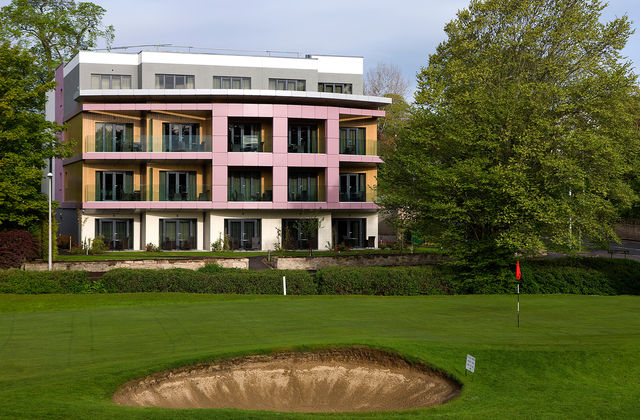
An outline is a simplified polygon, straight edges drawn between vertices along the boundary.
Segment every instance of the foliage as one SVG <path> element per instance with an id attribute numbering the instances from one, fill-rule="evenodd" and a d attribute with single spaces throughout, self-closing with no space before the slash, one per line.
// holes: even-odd
<path id="1" fill-rule="evenodd" d="M 45 161 L 52 157 L 67 156 L 70 149 L 57 143 L 56 133 L 62 128 L 55 123 L 47 121 L 40 111 L 44 110 L 46 92 L 54 88 L 53 83 L 40 83 L 35 75 L 37 70 L 31 55 L 17 47 L 12 47 L 3 42 L 0 46 L 0 120 L 0 228 L 30 227 L 45 219 L 48 212 L 47 197 L 40 191 Z"/>
<path id="2" fill-rule="evenodd" d="M 175 292 L 208 293 L 257 294 L 282 294 L 282 275 L 287 276 L 287 292 L 291 294 L 315 294 L 315 286 L 310 275 L 304 271 L 289 271 L 273 270 L 256 272 L 252 271 L 225 269 L 219 271 L 215 268 L 211 267 L 197 271 L 186 269 L 153 270 L 141 269 L 114 269 L 107 272 L 102 279 L 107 292 Z"/>
<path id="3" fill-rule="evenodd" d="M 313 251 L 314 243 L 317 243 L 318 233 L 322 226 L 324 218 L 322 217 L 307 217 L 299 219 L 299 228 L 301 233 L 303 237 L 307 239 L 309 250 L 309 256 L 313 256 Z"/>
<path id="4" fill-rule="evenodd" d="M 211 247 L 212 251 L 217 252 L 227 251 L 231 251 L 231 239 L 228 235 L 224 234 L 224 237 L 221 233 L 219 237 L 215 242 L 211 243 Z"/>
<path id="5" fill-rule="evenodd" d="M 621 211 L 637 199 L 628 181 L 638 176 L 640 141 L 632 99 L 636 81 L 628 63 L 621 62 L 620 53 L 632 31 L 626 15 L 603 24 L 599 20 L 603 6 L 598 0 L 573 1 L 489 0 L 474 1 L 444 28 L 449 39 L 440 44 L 418 76 L 418 85 L 410 128 L 398 142 L 396 152 L 389 156 L 379 175 L 380 202 L 395 218 L 444 250 L 461 267 L 461 274 L 472 276 L 496 275 L 502 267 L 513 265 L 516 251 L 531 256 L 544 249 L 574 252 L 584 241 L 601 245 L 617 239 L 613 229 Z"/>
<path id="6" fill-rule="evenodd" d="M 38 226 L 32 225 L 30 229 L 31 233 L 38 242 L 40 244 L 39 249 L 40 250 L 39 257 L 44 260 L 48 260 L 48 242 L 49 238 L 48 233 L 48 218 L 47 218 L 39 222 Z M 52 213 L 52 221 L 51 225 L 52 231 L 52 260 L 56 259 L 58 255 L 58 248 L 56 242 L 55 243 L 58 230 L 58 224 L 54 213 Z"/>
<path id="7" fill-rule="evenodd" d="M 41 81 L 48 81 L 52 79 L 55 70 L 62 62 L 70 60 L 80 50 L 96 47 L 98 39 L 104 39 L 108 48 L 114 37 L 114 26 L 103 26 L 101 21 L 106 10 L 100 6 L 89 2 L 78 2 L 71 0 L 13 0 L 10 5 L 4 6 L 0 11 L 0 37 L 7 39 L 29 49 L 36 58 L 36 64 L 40 70 Z"/>
<path id="8" fill-rule="evenodd" d="M 94 284 L 88 277 L 86 271 L 32 271 L 10 270 L 0 270 L 0 293 L 29 294 L 73 293 L 84 293 L 101 292 L 102 288 L 100 284 Z"/>
<path id="9" fill-rule="evenodd" d="M 89 249 L 89 254 L 93 255 L 105 253 L 107 251 L 107 247 L 106 245 L 104 236 L 99 236 L 99 237 L 92 239 L 90 248 Z"/>
<path id="10" fill-rule="evenodd" d="M 0 269 L 13 268 L 19 268 L 24 262 L 32 260 L 39 256 L 39 245 L 35 238 L 28 232 L 24 230 L 12 230 L 8 231 L 0 232 Z"/>
<path id="11" fill-rule="evenodd" d="M 441 278 L 433 275 L 433 267 L 423 267 L 335 267 L 320 269 L 315 275 L 319 294 L 335 294 L 342 295 L 347 294 L 380 295 L 388 296 L 393 295 L 406 295 L 404 296 L 431 294 L 447 294 L 447 285 L 443 283 Z"/>

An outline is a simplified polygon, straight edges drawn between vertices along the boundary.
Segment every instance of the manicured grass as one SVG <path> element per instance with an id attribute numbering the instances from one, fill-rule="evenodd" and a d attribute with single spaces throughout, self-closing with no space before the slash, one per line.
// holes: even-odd
<path id="1" fill-rule="evenodd" d="M 210 258 L 221 257 L 234 257 L 238 258 L 256 256 L 266 256 L 268 251 L 230 251 L 216 252 L 194 251 L 171 251 L 155 252 L 133 251 L 115 251 L 97 255 L 58 255 L 55 261 L 82 261 L 105 260 L 134 259 L 176 258 L 197 258 L 206 257 Z M 338 252 L 332 251 L 314 251 L 312 255 L 317 256 L 353 255 L 362 254 L 400 254 L 399 250 L 383 249 L 354 249 L 352 250 Z M 308 256 L 310 252 L 303 250 L 292 251 L 272 252 L 271 255 L 276 257 L 289 256 Z M 418 253 L 433 253 L 437 252 L 435 248 L 425 247 L 416 247 L 413 252 Z M 410 250 L 406 249 L 401 252 L 406 255 Z"/>
<path id="2" fill-rule="evenodd" d="M 223 296 L 156 293 L 152 294 L 0 296 L 0 418 L 148 419 L 219 418 L 418 418 L 576 418 L 631 419 L 640 417 L 640 297 L 623 296 L 521 296 L 521 328 L 515 328 L 515 296 L 502 295 L 394 297 L 344 296 Z M 421 359 L 449 371 L 465 384 L 461 397 L 441 407 L 390 413 L 318 415 L 247 412 L 236 410 L 179 410 L 121 407 L 110 402 L 111 393 L 125 381 L 159 370 L 218 357 L 291 348 L 305 348 L 350 344 L 361 344 L 393 349 L 411 358 Z M 464 376 L 465 354 L 477 357 L 475 376 Z"/>

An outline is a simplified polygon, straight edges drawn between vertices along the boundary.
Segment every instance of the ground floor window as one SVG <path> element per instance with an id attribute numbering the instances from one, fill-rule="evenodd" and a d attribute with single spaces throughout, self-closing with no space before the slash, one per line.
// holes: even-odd
<path id="1" fill-rule="evenodd" d="M 333 243 L 336 245 L 343 245 L 350 248 L 361 248 L 369 245 L 366 240 L 366 218 L 334 218 L 332 221 L 332 225 Z"/>
<path id="2" fill-rule="evenodd" d="M 282 245 L 284 249 L 318 249 L 318 224 L 317 219 L 282 219 L 282 229 L 281 233 L 282 237 Z"/>
<path id="3" fill-rule="evenodd" d="M 114 250 L 133 249 L 133 219 L 96 219 L 95 234 L 95 238 L 103 237 L 106 245 L 108 249 Z"/>
<path id="4" fill-rule="evenodd" d="M 160 219 L 160 247 L 165 250 L 187 250 L 196 248 L 196 231 L 197 223 L 196 219 Z"/>
<path id="5" fill-rule="evenodd" d="M 225 233 L 230 239 L 232 249 L 253 250 L 257 250 L 261 249 L 261 219 L 225 219 Z"/>

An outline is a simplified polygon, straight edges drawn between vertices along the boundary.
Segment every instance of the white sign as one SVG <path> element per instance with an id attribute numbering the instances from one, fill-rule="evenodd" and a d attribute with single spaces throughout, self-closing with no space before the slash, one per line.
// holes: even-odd
<path id="1" fill-rule="evenodd" d="M 470 371 L 470 372 L 474 373 L 475 365 L 475 357 L 471 356 L 472 355 L 467 355 L 466 362 L 466 370 Z"/>

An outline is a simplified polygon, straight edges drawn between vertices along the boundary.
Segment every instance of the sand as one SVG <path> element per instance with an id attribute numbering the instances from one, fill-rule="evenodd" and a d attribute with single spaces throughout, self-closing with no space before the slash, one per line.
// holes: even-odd
<path id="1" fill-rule="evenodd" d="M 379 350 L 360 347 L 356 348 L 324 350 L 303 353 L 291 352 L 251 356 L 223 361 L 218 363 L 185 367 L 155 374 L 141 379 L 128 382 L 114 394 L 113 401 L 120 405 L 135 406 L 150 406 L 170 408 L 234 408 L 252 410 L 268 410 L 286 412 L 337 412 L 398 410 L 439 405 L 451 400 L 459 394 L 461 386 L 455 381 L 421 363 L 411 364 L 397 355 Z"/>

